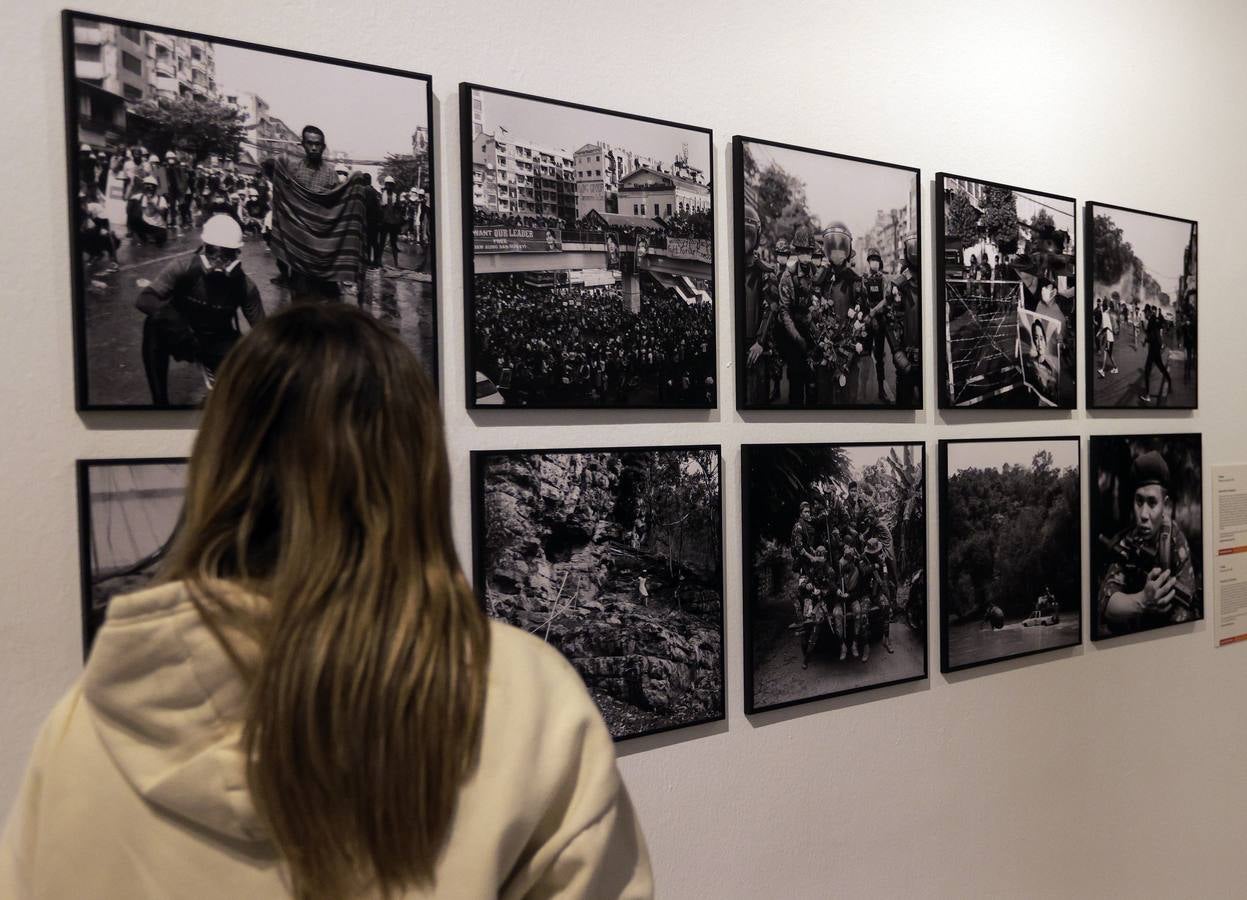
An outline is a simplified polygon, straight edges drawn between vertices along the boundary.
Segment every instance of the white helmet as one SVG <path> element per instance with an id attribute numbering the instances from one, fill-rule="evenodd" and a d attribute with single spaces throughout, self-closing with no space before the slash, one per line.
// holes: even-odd
<path id="1" fill-rule="evenodd" d="M 202 228 L 201 237 L 202 243 L 227 249 L 240 249 L 242 245 L 242 232 L 240 226 L 231 216 L 224 214 L 216 214 L 209 218 Z"/>
<path id="2" fill-rule="evenodd" d="M 396 182 L 393 176 L 387 175 L 384 179 L 384 184 L 395 184 Z"/>

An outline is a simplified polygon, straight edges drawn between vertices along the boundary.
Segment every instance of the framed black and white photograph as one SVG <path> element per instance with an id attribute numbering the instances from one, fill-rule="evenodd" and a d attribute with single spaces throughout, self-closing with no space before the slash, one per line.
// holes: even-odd
<path id="1" fill-rule="evenodd" d="M 1202 440 L 1199 433 L 1091 436 L 1089 461 L 1093 478 L 1090 501 L 1091 555 L 1091 638 L 1096 640 L 1201 620 L 1204 616 Z"/>
<path id="2" fill-rule="evenodd" d="M 819 409 L 917 409 L 923 406 L 920 169 L 739 136 L 733 139 L 735 222 L 737 404 L 740 409 L 812 408 Z"/>
<path id="3" fill-rule="evenodd" d="M 1077 304 L 1075 198 L 937 172 L 936 191 L 937 378 L 940 408 L 1071 409 L 1077 406 L 1075 325 Z"/>
<path id="4" fill-rule="evenodd" d="M 1198 335 L 1197 331 L 1198 229 L 1196 221 L 1091 202 L 1084 207 L 1090 260 L 1087 269 L 1087 298 L 1092 307 L 1087 319 L 1085 348 L 1087 408 L 1151 408 L 1194 409 L 1198 407 Z"/>
<path id="5" fill-rule="evenodd" d="M 1080 450 L 1078 437 L 941 440 L 939 526 L 941 577 L 938 611 L 941 633 L 941 670 L 948 672 L 1077 645 L 1082 642 L 1081 621 Z"/>
<path id="6" fill-rule="evenodd" d="M 708 129 L 466 83 L 461 85 L 461 164 L 466 307 L 467 407 L 590 408 L 713 408 L 717 404 L 712 169 L 712 132 Z"/>
<path id="7" fill-rule="evenodd" d="M 725 715 L 724 642 L 720 450 L 716 446 L 472 452 L 475 587 L 489 615 L 538 636 L 561 651 L 581 675 L 616 740 L 722 719 Z"/>
<path id="8" fill-rule="evenodd" d="M 194 408 L 201 405 L 229 348 L 254 324 L 293 302 L 342 302 L 356 305 L 392 327 L 419 356 L 433 380 L 438 378 L 434 233 L 432 89 L 428 76 L 113 18 L 66 11 L 63 18 L 77 409 Z"/>
<path id="9" fill-rule="evenodd" d="M 168 549 L 181 518 L 188 464 L 184 458 L 80 459 L 77 464 L 82 602 L 82 633 L 84 657 L 89 653 L 96 633 L 105 620 L 109 601 L 115 596 L 141 590 L 151 582 Z"/>
<path id="10" fill-rule="evenodd" d="M 746 711 L 751 713 L 924 678 L 928 670 L 925 484 L 925 444 L 856 444 L 799 443 L 742 445 L 742 486 Z"/>

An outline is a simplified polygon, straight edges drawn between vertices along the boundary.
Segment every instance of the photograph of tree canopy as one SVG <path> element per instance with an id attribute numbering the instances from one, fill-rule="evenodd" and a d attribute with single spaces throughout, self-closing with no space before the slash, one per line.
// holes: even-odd
<path id="1" fill-rule="evenodd" d="M 538 636 L 561 651 L 582 676 L 614 737 L 620 739 L 716 720 L 724 717 L 722 538 L 720 453 L 717 446 L 575 450 L 479 451 L 472 454 L 474 501 L 474 582 L 490 616 Z"/>
<path id="2" fill-rule="evenodd" d="M 1081 643 L 1081 570 L 1079 438 L 1075 437 L 949 440 L 940 441 L 941 490 L 940 507 L 941 585 L 939 604 L 942 672 L 950 671 L 1074 645 Z"/>

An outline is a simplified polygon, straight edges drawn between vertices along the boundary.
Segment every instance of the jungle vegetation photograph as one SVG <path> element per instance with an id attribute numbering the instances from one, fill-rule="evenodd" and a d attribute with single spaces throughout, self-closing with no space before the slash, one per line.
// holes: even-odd
<path id="1" fill-rule="evenodd" d="M 941 581 L 939 607 L 943 672 L 1081 644 L 1081 568 L 1079 439 L 1075 437 L 1040 438 L 947 440 L 940 441 L 941 488 L 940 507 Z"/>
<path id="2" fill-rule="evenodd" d="M 725 714 L 723 595 L 720 450 L 717 446 L 575 450 L 477 451 L 472 454 L 474 501 L 474 582 L 489 615 L 537 636 L 561 651 L 583 678 L 616 740 L 722 719 Z"/>

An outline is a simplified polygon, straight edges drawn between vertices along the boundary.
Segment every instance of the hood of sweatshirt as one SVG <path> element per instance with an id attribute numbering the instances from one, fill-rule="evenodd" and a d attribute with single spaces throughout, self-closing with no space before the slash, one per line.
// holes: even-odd
<path id="1" fill-rule="evenodd" d="M 106 624 L 99 630 L 83 675 L 84 694 L 95 728 L 113 762 L 132 788 L 153 806 L 233 841 L 265 842 L 265 833 L 251 800 L 240 741 L 245 699 L 244 683 L 235 666 L 192 603 L 182 582 L 173 582 L 111 600 Z"/>

